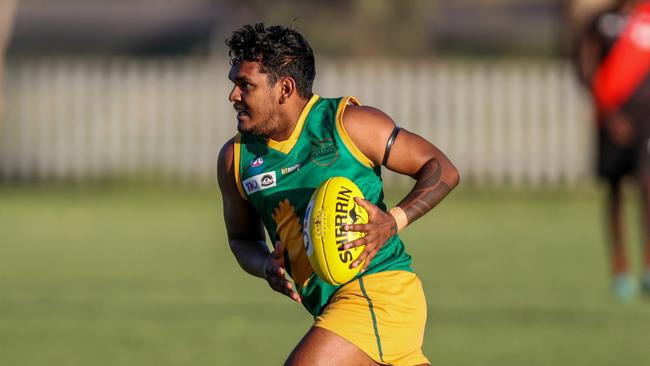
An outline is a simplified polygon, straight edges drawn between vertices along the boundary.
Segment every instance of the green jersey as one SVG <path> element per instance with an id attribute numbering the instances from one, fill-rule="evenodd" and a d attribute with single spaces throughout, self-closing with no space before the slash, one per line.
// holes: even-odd
<path id="1" fill-rule="evenodd" d="M 356 183 L 366 199 L 385 211 L 380 166 L 376 166 L 353 143 L 343 127 L 342 116 L 347 104 L 359 104 L 353 97 L 333 98 L 323 98 L 314 94 L 302 112 L 294 130 L 288 140 L 280 142 L 248 134 L 238 134 L 235 139 L 234 152 L 235 176 L 240 194 L 253 205 L 259 214 L 273 243 L 280 239 L 286 246 L 285 257 L 286 270 L 294 281 L 308 311 L 315 316 L 320 315 L 332 296 L 340 286 L 330 285 L 318 277 L 311 268 L 303 241 L 302 225 L 306 208 L 313 192 L 323 181 L 334 176 L 344 176 Z M 406 252 L 402 241 L 395 234 L 377 253 L 363 275 L 388 270 L 410 270 L 411 258 Z"/>

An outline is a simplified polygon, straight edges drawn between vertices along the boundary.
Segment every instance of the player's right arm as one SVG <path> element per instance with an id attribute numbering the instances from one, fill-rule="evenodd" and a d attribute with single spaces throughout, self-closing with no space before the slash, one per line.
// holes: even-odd
<path id="1" fill-rule="evenodd" d="M 602 61 L 603 46 L 602 41 L 599 37 L 596 29 L 597 25 L 597 16 L 591 22 L 586 29 L 581 35 L 577 46 L 576 57 L 576 64 L 580 80 L 593 94 L 593 80 Z M 633 143 L 635 133 L 634 128 L 627 115 L 622 111 L 613 111 L 606 115 L 600 113 L 597 115 L 599 124 L 604 127 L 609 137 L 616 145 L 623 146 L 629 146 Z"/>
<path id="2" fill-rule="evenodd" d="M 602 46 L 598 36 L 597 30 L 596 17 L 589 22 L 585 28 L 581 30 L 577 41 L 573 51 L 574 55 L 574 60 L 577 70 L 579 78 L 583 85 L 591 90 L 593 78 L 599 65 L 602 51 Z"/>
<path id="3" fill-rule="evenodd" d="M 264 226 L 259 215 L 253 206 L 240 195 L 235 178 L 234 165 L 234 139 L 230 139 L 224 146 L 219 153 L 217 174 L 219 186 L 222 194 L 223 214 L 230 248 L 242 269 L 252 275 L 266 279 L 269 284 L 274 290 L 284 294 L 296 301 L 300 302 L 300 297 L 292 288 L 292 284 L 285 279 L 284 258 L 284 247 L 283 243 L 278 243 L 274 252 L 270 252 L 265 240 Z"/>

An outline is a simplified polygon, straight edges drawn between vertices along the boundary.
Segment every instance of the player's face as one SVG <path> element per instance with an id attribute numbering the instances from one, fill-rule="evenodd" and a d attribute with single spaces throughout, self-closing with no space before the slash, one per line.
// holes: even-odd
<path id="1" fill-rule="evenodd" d="M 266 73 L 261 72 L 259 62 L 255 61 L 243 61 L 240 63 L 232 66 L 229 74 L 229 78 L 234 84 L 233 88 L 229 95 L 229 99 L 237 113 L 237 119 L 238 123 L 237 128 L 240 132 L 266 137 L 271 137 L 273 133 L 277 131 L 279 123 L 276 111 L 277 91 L 276 85 L 269 85 Z"/>

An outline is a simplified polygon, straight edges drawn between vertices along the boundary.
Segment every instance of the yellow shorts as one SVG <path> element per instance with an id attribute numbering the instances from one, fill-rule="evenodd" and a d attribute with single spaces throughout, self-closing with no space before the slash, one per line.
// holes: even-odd
<path id="1" fill-rule="evenodd" d="M 405 271 L 387 271 L 364 276 L 345 285 L 338 290 L 322 314 L 316 318 L 314 325 L 328 330 L 344 338 L 354 344 L 380 364 L 401 365 L 414 365 L 430 363 L 421 351 L 427 314 L 426 302 L 420 280 L 414 273 Z"/>

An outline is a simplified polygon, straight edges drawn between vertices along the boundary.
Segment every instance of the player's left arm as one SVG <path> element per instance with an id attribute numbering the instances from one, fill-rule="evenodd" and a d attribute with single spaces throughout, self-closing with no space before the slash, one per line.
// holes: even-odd
<path id="1" fill-rule="evenodd" d="M 387 143 L 396 126 L 395 122 L 389 116 L 377 109 L 365 106 L 349 106 L 343 116 L 343 124 L 350 138 L 360 151 L 376 165 L 382 164 L 389 169 L 398 173 L 410 176 L 416 181 L 410 192 L 388 213 L 366 200 L 359 199 L 356 201 L 369 212 L 370 219 L 367 225 L 347 225 L 344 230 L 366 232 L 366 236 L 346 244 L 344 248 L 365 245 L 365 250 L 350 267 L 355 267 L 365 259 L 363 271 L 388 239 L 406 226 L 421 217 L 437 205 L 459 182 L 459 172 L 443 152 L 424 138 L 403 128 L 399 130 L 388 152 Z"/>

